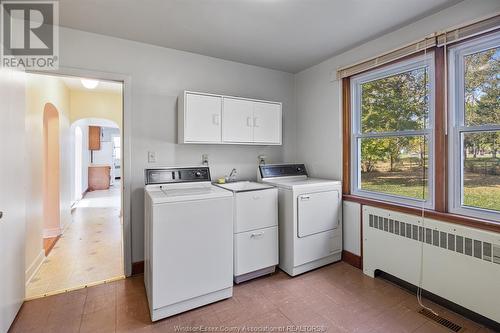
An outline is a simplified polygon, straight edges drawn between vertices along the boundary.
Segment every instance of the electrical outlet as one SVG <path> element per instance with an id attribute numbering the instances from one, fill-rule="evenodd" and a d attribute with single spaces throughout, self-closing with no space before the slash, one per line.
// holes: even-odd
<path id="1" fill-rule="evenodd" d="M 157 153 L 153 151 L 149 151 L 148 154 L 148 163 L 156 163 L 157 161 Z"/>
<path id="2" fill-rule="evenodd" d="M 209 161 L 208 154 L 202 154 L 202 165 L 208 166 L 209 165 Z"/>

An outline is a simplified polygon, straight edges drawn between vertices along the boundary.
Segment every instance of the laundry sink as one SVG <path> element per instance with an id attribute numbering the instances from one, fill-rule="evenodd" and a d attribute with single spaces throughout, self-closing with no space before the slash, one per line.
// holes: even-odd
<path id="1" fill-rule="evenodd" d="M 238 182 L 233 182 L 222 184 L 215 184 L 215 185 L 228 190 L 235 192 L 239 192 L 252 191 L 261 190 L 265 189 L 272 188 L 272 186 L 265 184 L 255 182 L 251 181 L 236 181 Z"/>

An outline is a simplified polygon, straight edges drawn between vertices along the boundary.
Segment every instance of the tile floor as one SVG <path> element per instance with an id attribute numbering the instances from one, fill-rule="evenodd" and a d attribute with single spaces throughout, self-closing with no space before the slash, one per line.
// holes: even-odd
<path id="1" fill-rule="evenodd" d="M 26 298 L 30 299 L 103 281 L 123 277 L 122 232 L 122 225 L 120 215 L 120 186 L 118 182 L 108 190 L 89 192 L 77 205 L 72 214 L 72 221 L 47 257 L 37 273 L 26 287 Z"/>
<path id="2" fill-rule="evenodd" d="M 234 287 L 234 297 L 156 322 L 151 324 L 143 283 L 143 276 L 139 276 L 88 288 L 26 302 L 22 308 L 10 332 L 170 332 L 179 331 L 177 325 L 184 327 L 204 326 L 209 327 L 267 327 L 267 331 L 277 332 L 278 327 L 294 325 L 316 325 L 329 332 L 451 332 L 428 320 L 417 312 L 419 308 L 414 295 L 380 278 L 372 279 L 366 276 L 359 270 L 345 263 L 341 262 L 292 278 L 281 272 Z M 432 303 L 424 301 L 440 314 L 462 325 L 466 332 L 493 332 L 480 325 Z M 228 333 L 241 331 L 227 329 Z"/>

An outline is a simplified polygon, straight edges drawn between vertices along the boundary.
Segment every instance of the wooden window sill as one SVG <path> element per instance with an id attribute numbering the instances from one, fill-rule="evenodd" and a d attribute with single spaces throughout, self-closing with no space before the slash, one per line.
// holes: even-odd
<path id="1" fill-rule="evenodd" d="M 460 215 L 450 213 L 440 212 L 432 210 L 425 210 L 424 217 L 430 218 L 446 222 L 453 223 L 469 227 L 500 233 L 500 223 L 488 220 L 481 219 Z M 346 194 L 343 195 L 343 200 L 360 203 L 360 204 L 372 206 L 378 208 L 396 211 L 397 212 L 419 216 L 423 215 L 421 209 L 417 208 L 400 205 L 393 203 L 357 196 Z"/>

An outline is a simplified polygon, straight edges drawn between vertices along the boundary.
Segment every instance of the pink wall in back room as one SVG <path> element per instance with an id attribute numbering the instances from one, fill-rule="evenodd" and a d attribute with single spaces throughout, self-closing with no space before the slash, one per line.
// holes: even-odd
<path id="1" fill-rule="evenodd" d="M 44 166 L 43 177 L 44 185 L 43 196 L 44 218 L 43 227 L 44 233 L 44 237 L 52 237 L 57 236 L 60 232 L 60 193 L 59 189 L 60 175 L 60 152 L 59 129 L 59 115 L 57 110 L 53 104 L 47 103 L 44 108 L 43 123 L 44 147 Z"/>

